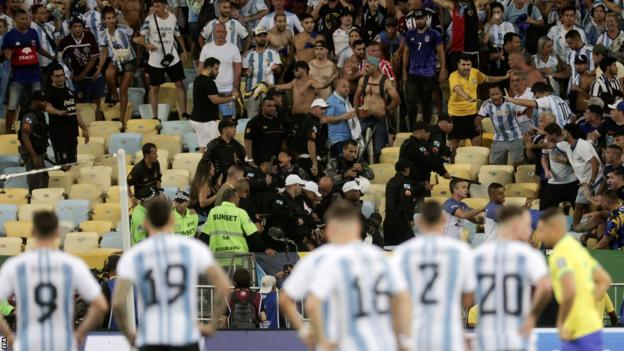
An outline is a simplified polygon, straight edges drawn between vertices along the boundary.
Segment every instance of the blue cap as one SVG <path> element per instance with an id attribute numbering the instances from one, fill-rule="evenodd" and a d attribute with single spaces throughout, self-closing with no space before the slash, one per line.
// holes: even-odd
<path id="1" fill-rule="evenodd" d="M 616 109 L 619 111 L 624 112 L 624 101 L 622 100 L 617 100 L 617 101 L 610 105 L 607 106 L 611 109 Z"/>

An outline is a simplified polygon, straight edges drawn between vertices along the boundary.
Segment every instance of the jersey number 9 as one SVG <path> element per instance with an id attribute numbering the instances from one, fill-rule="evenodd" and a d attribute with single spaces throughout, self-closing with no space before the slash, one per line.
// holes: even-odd
<path id="1" fill-rule="evenodd" d="M 42 323 L 52 316 L 52 315 L 57 308 L 56 300 L 57 296 L 57 290 L 55 286 L 50 283 L 40 283 L 36 285 L 34 293 L 34 298 L 36 303 L 43 311 L 42 315 L 38 319 L 39 322 Z"/>

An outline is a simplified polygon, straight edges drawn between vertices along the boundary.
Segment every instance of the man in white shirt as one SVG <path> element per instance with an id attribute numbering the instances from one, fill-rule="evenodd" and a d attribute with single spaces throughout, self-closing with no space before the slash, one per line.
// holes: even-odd
<path id="1" fill-rule="evenodd" d="M 181 36 L 176 17 L 167 10 L 167 0 L 153 0 L 153 6 L 154 14 L 146 17 L 140 32 L 141 36 L 135 39 L 136 43 L 144 46 L 149 52 L 148 70 L 150 83 L 150 101 L 154 117 L 157 118 L 158 114 L 158 100 L 160 85 L 165 84 L 165 74 L 168 76 L 170 81 L 174 82 L 177 91 L 179 112 L 184 119 L 189 117 L 186 110 L 186 91 L 182 81 L 185 78 L 183 64 L 187 57 L 187 52 L 184 40 Z M 180 57 L 176 49 L 175 41 L 177 40 L 183 51 Z"/>
<path id="2" fill-rule="evenodd" d="M 575 116 L 567 102 L 554 94 L 552 88 L 549 84 L 542 82 L 536 82 L 531 89 L 536 99 L 512 98 L 506 95 L 505 100 L 514 104 L 517 105 L 533 108 L 537 108 L 540 115 L 546 112 L 550 112 L 555 115 L 557 124 L 562 127 L 569 123 L 574 122 Z"/>
<path id="3" fill-rule="evenodd" d="M 587 42 L 583 29 L 579 27 L 575 24 L 576 20 L 576 8 L 573 6 L 568 6 L 563 9 L 561 23 L 550 28 L 547 37 L 553 40 L 554 48 L 554 53 L 556 54 L 560 61 L 566 62 L 570 51 L 571 51 L 566 42 L 566 34 L 572 30 L 576 30 L 580 35 L 583 42 Z"/>
<path id="4" fill-rule="evenodd" d="M 273 5 L 273 12 L 266 15 L 262 18 L 256 27 L 260 27 L 268 29 L 273 28 L 274 24 L 275 26 L 274 19 L 276 14 L 283 14 L 286 16 L 287 24 L 288 29 L 294 34 L 303 32 L 304 30 L 302 25 L 298 17 L 293 13 L 284 10 L 284 0 L 272 0 L 271 4 Z"/>
<path id="5" fill-rule="evenodd" d="M 241 24 L 238 20 L 231 18 L 231 12 L 232 12 L 230 0 L 219 0 L 218 4 L 219 8 L 219 16 L 216 18 L 208 22 L 201 31 L 201 34 L 199 38 L 199 43 L 202 48 L 206 42 L 214 41 L 214 28 L 217 23 L 223 23 L 226 27 L 226 41 L 246 51 L 251 42 L 248 31 L 243 24 Z"/>
<path id="6" fill-rule="evenodd" d="M 579 189 L 577 178 L 572 168 L 565 158 L 567 153 L 555 147 L 542 150 L 541 163 L 544 170 L 545 176 L 548 180 L 546 185 L 542 191 L 540 198 L 540 210 L 552 207 L 557 207 L 562 202 L 567 201 L 571 203 L 575 201 L 577 193 Z M 556 145 L 563 141 L 562 129 L 556 123 L 552 123 L 544 127 L 546 141 L 551 145 Z"/>
<path id="7" fill-rule="evenodd" d="M 349 34 L 353 27 L 353 15 L 348 11 L 343 11 L 340 17 L 341 26 L 333 32 L 332 37 L 334 45 L 334 56 L 339 57 L 343 52 L 349 48 Z"/>
<path id="8" fill-rule="evenodd" d="M 215 40 L 204 45 L 199 57 L 198 71 L 203 71 L 203 63 L 207 58 L 212 57 L 217 58 L 220 62 L 219 73 L 215 80 L 220 96 L 230 96 L 234 91 L 238 92 L 240 84 L 241 74 L 241 56 L 237 46 L 226 41 L 227 30 L 223 23 L 217 23 L 214 28 L 213 34 Z M 229 117 L 236 114 L 236 109 L 233 101 L 219 105 L 221 117 Z"/>

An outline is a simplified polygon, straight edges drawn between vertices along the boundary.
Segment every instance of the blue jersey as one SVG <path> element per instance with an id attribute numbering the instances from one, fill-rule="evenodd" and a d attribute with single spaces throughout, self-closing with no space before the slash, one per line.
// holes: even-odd
<path id="1" fill-rule="evenodd" d="M 262 294 L 262 302 L 265 308 L 266 312 L 267 320 L 268 324 L 267 329 L 278 329 L 279 310 L 278 307 L 277 296 L 276 292 L 269 292 L 271 293 Z"/>
<path id="2" fill-rule="evenodd" d="M 39 59 L 37 51 L 41 48 L 37 32 L 29 27 L 24 34 L 16 29 L 12 29 L 4 36 L 4 40 L 1 49 L 3 50 L 8 49 L 12 49 L 11 63 L 13 76 L 11 80 L 20 83 L 33 83 L 41 81 L 41 77 L 39 65 Z"/>
<path id="3" fill-rule="evenodd" d="M 442 40 L 438 32 L 431 29 L 427 29 L 421 33 L 416 29 L 408 31 L 405 35 L 405 40 L 409 50 L 410 63 L 409 64 L 409 74 L 412 75 L 431 77 L 435 76 L 436 70 L 436 46 L 442 44 Z"/>
<path id="4" fill-rule="evenodd" d="M 485 240 L 487 241 L 492 240 L 496 238 L 496 233 L 498 225 L 498 221 L 497 219 L 498 213 L 502 207 L 502 205 L 494 202 L 489 202 L 485 209 L 485 217 L 484 221 L 485 233 Z"/>

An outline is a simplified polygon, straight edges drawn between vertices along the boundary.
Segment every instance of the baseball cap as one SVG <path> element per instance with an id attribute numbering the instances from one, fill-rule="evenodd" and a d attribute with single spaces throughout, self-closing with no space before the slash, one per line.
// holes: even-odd
<path id="1" fill-rule="evenodd" d="M 587 111 L 588 110 L 598 115 L 598 116 L 602 116 L 603 114 L 603 108 L 599 106 L 595 105 L 590 105 L 587 107 Z"/>
<path id="2" fill-rule="evenodd" d="M 586 64 L 588 63 L 588 59 L 586 55 L 579 55 L 575 57 L 574 63 L 577 64 Z"/>
<path id="3" fill-rule="evenodd" d="M 179 203 L 190 201 L 190 196 L 188 193 L 183 191 L 178 191 L 180 192 L 177 192 L 174 198 L 175 203 L 176 202 L 181 202 Z"/>
<path id="4" fill-rule="evenodd" d="M 613 104 L 607 106 L 611 109 L 616 109 L 622 112 L 624 112 L 624 101 L 622 100 L 618 100 L 613 103 Z"/>
<path id="5" fill-rule="evenodd" d="M 342 190 L 343 193 L 347 193 L 347 192 L 355 190 L 360 191 L 362 190 L 360 184 L 356 181 L 348 181 L 343 185 Z"/>
<path id="6" fill-rule="evenodd" d="M 329 106 L 325 100 L 321 98 L 316 98 L 312 103 L 310 107 L 312 108 L 317 107 L 327 108 Z"/>
<path id="7" fill-rule="evenodd" d="M 318 197 L 322 197 L 318 190 L 318 184 L 312 181 L 307 181 L 303 188 L 303 190 L 306 190 L 312 192 Z"/>
<path id="8" fill-rule="evenodd" d="M 601 44 L 596 44 L 593 49 L 592 52 L 596 54 L 605 54 L 609 52 L 608 48 Z"/>
<path id="9" fill-rule="evenodd" d="M 603 3 L 594 3 L 592 7 L 592 10 L 599 6 L 602 6 L 605 11 L 607 11 L 607 8 L 605 4 Z"/>
<path id="10" fill-rule="evenodd" d="M 414 17 L 416 18 L 425 17 L 426 15 L 425 11 L 421 9 L 419 9 L 414 12 Z"/>
<path id="11" fill-rule="evenodd" d="M 265 275 L 261 280 L 261 285 L 259 291 L 260 294 L 265 294 L 271 292 L 273 288 L 276 284 L 276 278 L 273 276 L 269 275 Z"/>
<path id="12" fill-rule="evenodd" d="M 587 101 L 588 106 L 594 105 L 595 106 L 599 106 L 600 108 L 604 108 L 604 102 L 601 98 L 597 97 L 590 97 Z"/>
<path id="13" fill-rule="evenodd" d="M 268 34 L 268 31 L 262 26 L 257 26 L 259 27 L 255 28 L 254 33 L 256 36 L 259 35 L 264 34 Z"/>
<path id="14" fill-rule="evenodd" d="M 306 185 L 306 181 L 302 180 L 298 175 L 292 174 L 288 176 L 287 176 L 285 180 L 285 186 L 294 185 L 298 184 L 303 186 Z"/>

